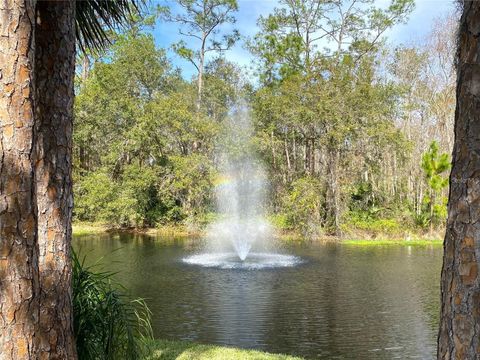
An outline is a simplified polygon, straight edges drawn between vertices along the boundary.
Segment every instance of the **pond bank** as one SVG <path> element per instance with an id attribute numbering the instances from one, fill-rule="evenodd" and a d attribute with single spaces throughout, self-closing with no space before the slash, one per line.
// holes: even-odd
<path id="1" fill-rule="evenodd" d="M 72 225 L 72 232 L 74 236 L 91 235 L 120 232 L 123 233 L 142 234 L 149 235 L 167 235 L 177 237 L 194 236 L 198 236 L 202 235 L 202 231 L 190 229 L 182 225 L 168 225 L 156 228 L 129 228 L 113 227 L 106 224 L 99 223 L 74 222 Z"/>
<path id="2" fill-rule="evenodd" d="M 317 241 L 323 243 L 340 243 L 350 246 L 386 246 L 391 245 L 424 246 L 431 245 L 440 246 L 443 244 L 443 231 L 434 232 L 433 234 L 423 233 L 412 234 L 411 232 L 406 232 L 403 236 L 398 234 L 380 233 L 367 233 L 360 231 L 351 230 L 348 235 L 342 237 L 332 236 L 322 236 L 310 241 Z M 156 228 L 116 228 L 100 223 L 85 223 L 74 223 L 72 227 L 73 235 L 78 236 L 104 234 L 114 232 L 140 234 L 155 236 L 188 237 L 199 237 L 205 234 L 203 230 L 196 228 L 189 228 L 183 225 L 167 225 Z M 282 240 L 286 242 L 302 242 L 307 240 L 300 234 L 292 231 L 283 231 L 279 230 L 277 236 Z"/>
<path id="3" fill-rule="evenodd" d="M 253 350 L 245 350 L 236 348 L 211 345 L 206 345 L 182 341 L 155 340 L 150 344 L 151 354 L 145 360 L 224 360 L 231 359 L 254 360 L 302 360 L 303 358 L 279 354 L 274 354 Z"/>

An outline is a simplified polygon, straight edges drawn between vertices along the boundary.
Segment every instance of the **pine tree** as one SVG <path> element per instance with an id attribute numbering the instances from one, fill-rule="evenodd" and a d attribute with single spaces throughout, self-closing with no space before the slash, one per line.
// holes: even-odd
<path id="1" fill-rule="evenodd" d="M 430 192 L 429 196 L 425 196 L 424 203 L 428 203 L 430 222 L 430 231 L 432 231 L 433 223 L 445 213 L 444 202 L 439 203 L 439 196 L 441 198 L 441 192 L 448 184 L 448 177 L 441 176 L 445 171 L 449 170 L 451 165 L 450 159 L 447 153 L 439 154 L 439 146 L 436 141 L 432 141 L 427 151 L 423 154 L 422 159 L 421 166 L 424 172 L 425 176 Z"/>

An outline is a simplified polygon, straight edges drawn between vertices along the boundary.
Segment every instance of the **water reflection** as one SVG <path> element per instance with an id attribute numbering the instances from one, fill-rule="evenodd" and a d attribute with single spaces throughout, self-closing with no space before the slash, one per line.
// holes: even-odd
<path id="1" fill-rule="evenodd" d="M 120 271 L 118 278 L 134 295 L 146 298 L 153 313 L 154 331 L 158 338 L 183 339 L 300 355 L 310 358 L 342 358 L 353 359 L 434 358 L 439 299 L 438 289 L 441 260 L 441 248 L 393 247 L 371 248 L 355 248 L 343 246 L 300 245 L 290 246 L 289 252 L 309 261 L 294 268 L 250 270 L 203 268 L 182 263 L 181 258 L 195 254 L 199 240 L 170 239 L 166 241 L 143 236 L 123 235 L 75 238 L 75 247 L 88 256 L 90 263 L 103 256 L 109 270 Z"/>

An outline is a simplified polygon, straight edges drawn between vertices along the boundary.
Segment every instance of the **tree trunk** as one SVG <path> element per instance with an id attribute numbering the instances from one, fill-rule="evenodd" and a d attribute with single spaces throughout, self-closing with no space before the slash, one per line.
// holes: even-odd
<path id="1" fill-rule="evenodd" d="M 207 35 L 203 34 L 202 45 L 200 51 L 200 60 L 198 68 L 198 81 L 197 86 L 198 84 L 197 95 L 197 110 L 198 112 L 201 108 L 202 97 L 203 87 L 203 74 L 204 70 L 205 52 L 206 36 Z"/>
<path id="2" fill-rule="evenodd" d="M 315 138 L 311 138 L 310 140 L 311 144 L 310 149 L 310 157 L 309 162 L 310 168 L 310 172 L 312 175 L 315 174 Z"/>
<path id="3" fill-rule="evenodd" d="M 79 161 L 79 168 L 82 170 L 88 170 L 86 159 L 86 153 L 85 148 L 81 143 L 79 146 L 79 151 L 78 155 Z"/>
<path id="4" fill-rule="evenodd" d="M 75 30 L 74 25 L 75 1 L 38 1 L 37 6 L 37 23 L 35 32 L 36 102 L 35 115 L 36 119 L 35 132 L 35 190 L 37 202 L 40 297 L 40 330 L 39 349 L 42 359 L 76 359 L 76 353 L 73 331 L 71 279 L 71 224 L 73 200 L 71 175 L 72 161 L 72 142 L 75 53 Z"/>
<path id="5" fill-rule="evenodd" d="M 440 325 L 438 340 L 438 359 L 480 359 L 480 282 L 479 278 L 480 244 L 480 228 L 479 224 L 480 210 L 480 61 L 480 1 L 464 1 L 460 26 L 457 77 L 457 101 L 455 117 L 455 138 L 452 169 L 450 177 L 450 187 L 447 228 L 444 245 L 444 255 L 441 284 L 442 303 Z"/>
<path id="6" fill-rule="evenodd" d="M 296 135 L 295 131 L 293 131 L 292 142 L 293 142 L 292 149 L 293 163 L 294 173 L 298 172 L 297 171 L 297 154 L 296 139 Z"/>
<path id="7" fill-rule="evenodd" d="M 27 0 L 15 0 L 0 2 L 0 316 L 0 359 L 36 359 L 35 336 L 38 324 L 38 314 L 39 310 L 36 238 L 36 213 L 34 197 L 33 168 L 32 151 L 33 147 L 34 107 L 34 84 L 33 73 L 34 51 L 33 39 L 34 3 Z"/>
<path id="8" fill-rule="evenodd" d="M 203 86 L 203 63 L 204 61 L 202 56 L 202 59 L 200 63 L 198 78 L 198 101 L 197 106 L 199 111 L 201 107 L 202 98 Z"/>
<path id="9" fill-rule="evenodd" d="M 430 234 L 433 234 L 434 220 L 434 208 L 436 199 L 435 198 L 435 193 L 433 189 L 430 189 L 430 200 L 429 204 L 430 220 Z"/>
<path id="10" fill-rule="evenodd" d="M 83 58 L 82 65 L 82 83 L 83 81 L 84 85 L 89 75 L 90 69 L 90 59 L 88 55 L 86 53 Z"/>
<path id="11" fill-rule="evenodd" d="M 290 178 L 291 169 L 291 165 L 289 149 L 288 147 L 287 136 L 285 136 L 284 143 L 285 154 L 286 158 L 287 168 L 288 178 Z"/>
<path id="12" fill-rule="evenodd" d="M 305 139 L 305 149 L 304 162 L 305 162 L 304 166 L 306 174 L 311 174 L 311 162 L 310 164 L 311 158 L 311 149 L 310 144 L 311 146 L 310 140 L 307 136 Z"/>
<path id="13" fill-rule="evenodd" d="M 274 134 L 272 130 L 271 132 L 271 147 L 272 151 L 273 165 L 273 169 L 276 169 L 276 153 L 275 149 Z"/>
<path id="14" fill-rule="evenodd" d="M 327 199 L 328 212 L 330 217 L 330 221 L 333 227 L 335 235 L 339 235 L 340 231 L 340 196 L 338 182 L 338 171 L 339 151 L 332 149 L 328 150 L 327 167 L 327 174 L 328 178 L 327 185 Z"/>

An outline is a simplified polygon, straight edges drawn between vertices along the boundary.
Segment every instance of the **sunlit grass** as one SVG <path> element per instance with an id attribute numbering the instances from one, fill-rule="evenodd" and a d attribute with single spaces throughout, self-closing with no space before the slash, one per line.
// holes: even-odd
<path id="1" fill-rule="evenodd" d="M 302 360 L 302 358 L 279 354 L 274 354 L 253 350 L 244 350 L 235 348 L 210 345 L 205 345 L 182 341 L 155 340 L 151 345 L 152 354 L 145 359 L 150 360 L 234 360 Z"/>
<path id="2" fill-rule="evenodd" d="M 88 222 L 76 222 L 72 224 L 72 232 L 74 236 L 95 235 L 107 233 L 109 231 L 120 231 L 118 232 L 129 231 L 136 233 L 145 234 L 154 236 L 157 235 L 164 236 L 183 237 L 197 235 L 201 232 L 190 229 L 182 225 L 164 225 L 154 228 L 148 228 L 128 229 L 112 227 L 102 223 Z"/>
<path id="3" fill-rule="evenodd" d="M 72 232 L 74 236 L 91 235 L 100 234 L 104 233 L 108 230 L 107 226 L 101 223 L 90 223 L 76 222 L 72 224 Z"/>
<path id="4" fill-rule="evenodd" d="M 340 244 L 351 246 L 367 247 L 372 246 L 390 246 L 394 245 L 422 247 L 429 246 L 442 246 L 444 240 L 438 239 L 430 239 L 400 240 L 394 240 L 383 239 L 379 240 L 343 240 Z"/>
<path id="5" fill-rule="evenodd" d="M 150 235 L 171 236 L 178 237 L 183 237 L 195 235 L 202 233 L 202 231 L 198 229 L 188 228 L 187 226 L 178 224 L 167 224 L 165 225 L 161 225 L 154 228 L 150 228 L 145 232 Z"/>

